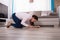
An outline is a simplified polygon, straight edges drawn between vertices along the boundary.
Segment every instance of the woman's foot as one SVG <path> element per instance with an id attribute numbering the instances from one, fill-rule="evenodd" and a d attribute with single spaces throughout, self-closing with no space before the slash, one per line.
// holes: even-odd
<path id="1" fill-rule="evenodd" d="M 8 29 L 11 25 L 11 21 L 7 21 L 9 22 L 5 22 L 7 23 L 5 24 Z"/>
<path id="2" fill-rule="evenodd" d="M 9 25 L 10 26 L 5 26 L 8 28 L 11 26 Z"/>

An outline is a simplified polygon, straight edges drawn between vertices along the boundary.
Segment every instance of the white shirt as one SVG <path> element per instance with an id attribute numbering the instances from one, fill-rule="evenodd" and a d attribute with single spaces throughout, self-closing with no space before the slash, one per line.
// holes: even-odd
<path id="1" fill-rule="evenodd" d="M 16 13 L 16 17 L 18 17 L 21 21 L 22 19 L 21 24 L 25 26 L 29 26 L 29 24 L 25 23 L 28 21 L 32 18 L 33 12 L 30 13 L 26 12 L 18 12 Z"/>

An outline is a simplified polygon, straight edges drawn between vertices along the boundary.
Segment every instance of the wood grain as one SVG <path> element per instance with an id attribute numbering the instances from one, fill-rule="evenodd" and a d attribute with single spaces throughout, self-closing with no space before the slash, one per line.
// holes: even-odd
<path id="1" fill-rule="evenodd" d="M 60 40 L 60 28 L 50 28 L 46 27 L 36 28 L 27 28 L 19 29 L 10 27 L 8 30 L 6 27 L 0 27 L 0 40 Z"/>

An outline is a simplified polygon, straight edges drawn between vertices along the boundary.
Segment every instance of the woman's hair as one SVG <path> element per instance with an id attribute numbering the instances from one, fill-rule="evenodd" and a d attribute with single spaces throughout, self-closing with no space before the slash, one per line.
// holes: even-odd
<path id="1" fill-rule="evenodd" d="M 38 20 L 38 16 L 34 15 L 32 17 L 37 20 Z"/>

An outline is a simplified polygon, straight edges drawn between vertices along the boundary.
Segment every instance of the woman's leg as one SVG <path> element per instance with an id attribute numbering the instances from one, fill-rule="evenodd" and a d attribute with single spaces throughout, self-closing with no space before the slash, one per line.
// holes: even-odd
<path id="1" fill-rule="evenodd" d="M 16 24 L 10 24 L 13 26 L 17 28 L 23 28 L 23 25 L 21 24 L 21 20 L 16 17 L 15 14 L 15 12 L 12 16 L 12 18 L 15 23 Z"/>

